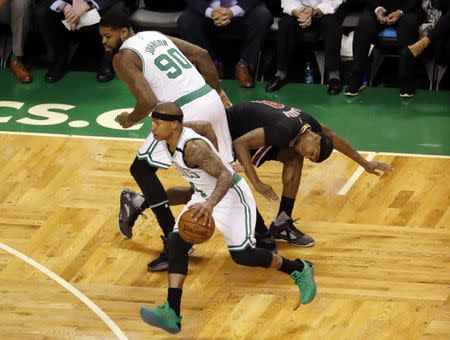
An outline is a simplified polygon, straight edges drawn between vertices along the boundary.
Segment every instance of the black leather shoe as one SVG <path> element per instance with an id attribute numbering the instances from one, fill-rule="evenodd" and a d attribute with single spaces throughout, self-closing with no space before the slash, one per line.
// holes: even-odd
<path id="1" fill-rule="evenodd" d="M 53 83 L 58 81 L 63 78 L 63 77 L 67 71 L 67 67 L 65 63 L 59 62 L 60 63 L 57 62 L 49 69 L 45 76 L 45 81 L 49 83 Z"/>
<path id="2" fill-rule="evenodd" d="M 335 78 L 333 78 L 329 80 L 328 85 L 328 94 L 332 95 L 336 95 L 340 93 L 342 90 L 342 84 L 340 80 Z"/>
<path id="3" fill-rule="evenodd" d="M 280 77 L 276 76 L 266 85 L 265 90 L 267 92 L 272 92 L 276 91 L 286 84 L 287 82 L 287 77 L 286 77 L 282 79 Z"/>
<path id="4" fill-rule="evenodd" d="M 99 70 L 98 70 L 96 78 L 98 82 L 107 82 L 111 81 L 114 78 L 115 74 L 112 65 L 108 63 L 109 64 L 104 63 L 106 64 L 102 64 Z"/>

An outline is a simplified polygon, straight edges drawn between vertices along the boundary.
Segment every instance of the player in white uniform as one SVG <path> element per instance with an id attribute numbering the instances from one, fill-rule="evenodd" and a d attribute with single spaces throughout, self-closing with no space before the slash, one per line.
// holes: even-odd
<path id="1" fill-rule="evenodd" d="M 233 162 L 232 144 L 224 106 L 229 104 L 228 98 L 221 88 L 215 67 L 207 52 L 199 47 L 179 39 L 169 37 L 155 31 L 134 33 L 128 16 L 120 10 L 112 10 L 103 16 L 100 22 L 100 32 L 105 50 L 116 53 L 113 62 L 116 73 L 128 86 L 130 91 L 136 99 L 136 105 L 131 113 L 122 113 L 116 118 L 123 128 L 127 128 L 150 114 L 157 104 L 163 102 L 174 102 L 182 108 L 188 120 L 202 120 L 211 122 L 218 141 L 219 154 L 224 161 Z M 146 208 L 152 209 L 164 233 L 163 242 L 173 229 L 175 220 L 168 206 L 165 191 L 156 175 L 157 168 L 168 168 L 171 164 L 171 160 L 162 149 L 160 144 L 151 133 L 139 150 L 138 154 L 130 168 L 131 173 L 139 186 L 145 199 L 128 190 L 123 190 L 120 197 L 119 228 L 124 237 L 131 238 L 133 225 L 139 214 Z M 149 263 L 148 269 L 154 271 L 167 270 L 167 263 L 166 241 L 161 256 Z"/>
<path id="2" fill-rule="evenodd" d="M 245 180 L 235 173 L 229 164 L 224 164 L 214 146 L 208 139 L 183 126 L 183 112 L 175 103 L 164 103 L 157 106 L 153 113 L 152 131 L 179 173 L 189 182 L 195 191 L 190 202 L 182 210 L 192 209 L 194 217 L 208 224 L 212 215 L 218 229 L 223 233 L 232 259 L 238 264 L 251 267 L 273 268 L 290 275 L 300 290 L 300 303 L 307 304 L 314 299 L 316 292 L 316 285 L 314 281 L 314 272 L 310 263 L 299 259 L 292 261 L 261 248 L 255 248 L 253 235 L 255 226 L 256 204 L 250 189 Z M 188 252 L 192 245 L 183 240 L 177 231 L 177 226 L 169 236 L 169 279 L 168 297 L 165 304 L 154 308 L 142 307 L 140 313 L 142 319 L 148 324 L 162 328 L 171 333 L 178 333 L 181 328 L 180 308 L 183 283 L 188 271 Z"/>

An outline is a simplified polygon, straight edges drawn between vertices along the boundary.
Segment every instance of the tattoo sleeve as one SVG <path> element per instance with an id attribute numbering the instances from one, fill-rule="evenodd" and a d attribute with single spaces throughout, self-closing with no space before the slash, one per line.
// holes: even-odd
<path id="1" fill-rule="evenodd" d="M 192 129 L 197 133 L 204 137 L 208 138 L 213 144 L 215 147 L 217 151 L 218 149 L 218 144 L 216 135 L 214 131 L 210 122 L 206 121 L 188 121 L 183 123 L 184 126 Z"/>
<path id="2" fill-rule="evenodd" d="M 136 103 L 134 109 L 130 115 L 130 118 L 133 122 L 137 122 L 147 116 L 153 109 L 156 106 L 157 102 L 156 98 L 142 72 L 142 63 L 139 57 L 133 52 L 129 50 L 122 50 L 113 58 L 113 65 L 116 73 L 127 85 L 131 93 L 136 98 Z"/>
<path id="3" fill-rule="evenodd" d="M 227 169 L 220 159 L 217 154 L 213 152 L 206 142 L 199 140 L 192 140 L 187 143 L 184 152 L 184 159 L 187 165 L 191 167 L 198 167 L 206 172 L 217 180 L 215 188 L 208 200 L 211 205 L 214 206 L 223 198 L 230 188 L 232 183 L 232 177 L 231 172 Z"/>

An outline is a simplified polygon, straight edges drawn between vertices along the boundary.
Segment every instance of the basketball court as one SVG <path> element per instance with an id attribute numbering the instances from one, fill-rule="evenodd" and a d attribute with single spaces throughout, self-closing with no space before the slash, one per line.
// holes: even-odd
<path id="1" fill-rule="evenodd" d="M 50 85 L 43 82 L 43 72 L 35 72 L 35 81 L 29 86 L 16 83 L 7 69 L 0 72 L 0 269 L 0 339 L 62 339 L 66 338 L 119 339 L 395 339 L 450 339 L 450 96 L 448 92 L 418 91 L 417 96 L 409 100 L 399 99 L 398 89 L 369 88 L 356 98 L 332 97 L 319 85 L 290 84 L 274 94 L 266 94 L 261 83 L 253 90 L 240 89 L 234 81 L 224 81 L 224 87 L 234 103 L 257 99 L 269 99 L 302 108 L 352 143 L 366 157 L 391 164 L 394 172 L 381 178 L 362 172 L 354 162 L 335 151 L 322 165 L 305 162 L 300 190 L 293 215 L 299 217 L 298 227 L 316 240 L 313 248 L 296 248 L 278 241 L 279 254 L 290 258 L 301 257 L 314 262 L 318 293 L 313 303 L 293 311 L 298 299 L 298 289 L 290 278 L 274 271 L 240 267 L 231 260 L 221 234 L 215 233 L 210 241 L 197 247 L 191 258 L 182 301 L 182 331 L 175 336 L 147 325 L 138 317 L 141 305 L 153 306 L 165 302 L 167 291 L 167 273 L 147 273 L 147 263 L 158 255 L 162 247 L 159 228 L 150 210 L 147 219 L 138 218 L 131 241 L 123 239 L 116 226 L 121 188 L 138 189 L 128 170 L 143 139 L 149 131 L 150 120 L 132 130 L 120 130 L 114 120 L 115 115 L 135 105 L 125 86 L 117 79 L 107 84 L 97 84 L 93 73 L 70 72 L 60 83 Z M 281 166 L 270 161 L 258 170 L 259 176 L 281 194 Z M 257 204 L 268 225 L 279 207 L 256 193 Z M 173 169 L 159 172 L 164 186 L 186 185 Z M 175 216 L 182 209 L 173 206 Z"/>

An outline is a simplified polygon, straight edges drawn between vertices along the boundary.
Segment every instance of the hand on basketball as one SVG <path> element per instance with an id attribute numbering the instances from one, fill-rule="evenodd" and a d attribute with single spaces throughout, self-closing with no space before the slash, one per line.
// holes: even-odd
<path id="1" fill-rule="evenodd" d="M 364 169 L 368 172 L 372 174 L 374 174 L 378 176 L 382 176 L 385 173 L 391 172 L 393 168 L 392 167 L 391 165 L 384 163 L 375 161 L 371 161 L 366 164 L 365 163 Z"/>
<path id="2" fill-rule="evenodd" d="M 128 128 L 134 125 L 134 124 L 129 118 L 129 114 L 128 112 L 124 112 L 122 113 L 116 117 L 116 121 L 124 128 Z"/>
<path id="3" fill-rule="evenodd" d="M 189 210 L 192 210 L 193 216 L 193 218 L 197 221 L 199 221 L 202 217 L 202 215 L 204 219 L 203 221 L 204 225 L 210 226 L 211 225 L 211 221 L 213 209 L 213 208 L 207 201 L 200 203 L 196 203 L 191 206 L 189 206 Z"/>
<path id="4" fill-rule="evenodd" d="M 262 182 L 258 182 L 254 184 L 254 186 L 255 190 L 271 201 L 278 201 L 279 199 L 277 195 L 271 186 Z"/>

